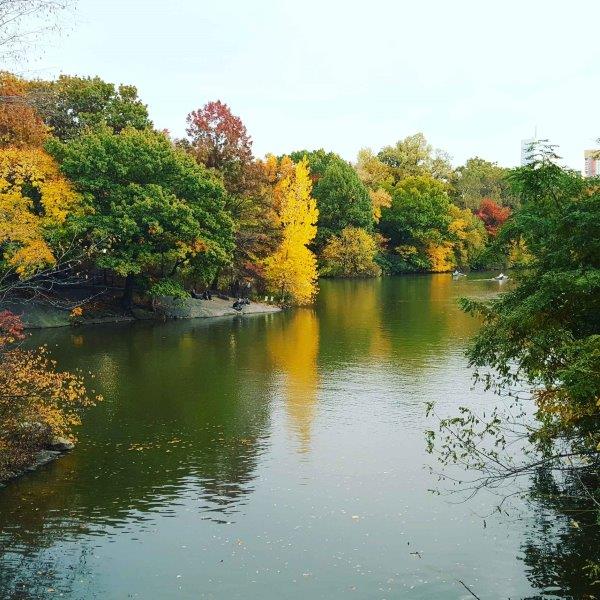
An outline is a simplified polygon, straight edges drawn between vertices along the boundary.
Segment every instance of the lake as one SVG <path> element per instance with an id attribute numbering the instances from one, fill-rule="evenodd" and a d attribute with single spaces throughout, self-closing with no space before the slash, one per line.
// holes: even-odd
<path id="1" fill-rule="evenodd" d="M 473 385 L 463 351 L 479 324 L 456 307 L 459 296 L 488 297 L 497 293 L 500 285 L 478 274 L 457 281 L 445 274 L 358 281 L 323 281 L 316 307 L 229 319 L 54 329 L 34 333 L 34 343 L 47 343 L 62 367 L 96 374 L 90 385 L 105 396 L 104 402 L 86 412 L 75 452 L 0 489 L 0 597 L 90 599 L 153 598 L 278 599 L 473 599 L 460 580 L 481 598 L 571 598 L 578 576 L 551 572 L 552 560 L 565 565 L 555 556 L 569 532 L 551 512 L 526 501 L 504 514 L 485 518 L 499 500 L 484 492 L 468 502 L 429 492 L 439 484 L 425 467 L 433 462 L 425 450 L 424 430 L 436 427 L 435 418 L 425 418 L 425 401 L 437 401 L 439 413 L 452 414 L 460 404 L 479 407 L 497 400 Z"/>

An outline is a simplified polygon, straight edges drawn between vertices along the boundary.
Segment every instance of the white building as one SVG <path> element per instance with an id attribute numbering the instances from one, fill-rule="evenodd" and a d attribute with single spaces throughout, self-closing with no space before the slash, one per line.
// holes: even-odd
<path id="1" fill-rule="evenodd" d="M 595 177 L 600 176 L 600 149 L 590 149 L 584 151 L 584 173 L 585 177 Z"/>

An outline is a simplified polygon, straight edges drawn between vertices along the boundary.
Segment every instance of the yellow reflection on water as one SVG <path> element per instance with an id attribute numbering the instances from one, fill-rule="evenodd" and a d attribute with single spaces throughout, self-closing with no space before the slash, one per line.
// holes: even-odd
<path id="1" fill-rule="evenodd" d="M 317 316 L 312 309 L 297 309 L 281 327 L 270 328 L 267 338 L 267 344 L 272 360 L 284 378 L 285 406 L 292 428 L 298 437 L 300 444 L 299 452 L 307 452 L 310 448 L 311 428 L 316 414 L 317 394 L 319 379 L 317 363 L 319 347 L 319 328 Z"/>

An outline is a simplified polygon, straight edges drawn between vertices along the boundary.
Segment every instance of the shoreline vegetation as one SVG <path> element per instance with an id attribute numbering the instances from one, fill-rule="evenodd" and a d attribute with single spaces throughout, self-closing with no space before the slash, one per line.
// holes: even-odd
<path id="1" fill-rule="evenodd" d="M 274 296 L 283 305 L 311 304 L 317 291 L 317 277 L 375 277 L 379 275 L 515 267 L 527 263 L 526 248 L 499 249 L 494 243 L 499 230 L 520 203 L 505 180 L 509 170 L 477 157 L 454 169 L 446 152 L 432 147 L 420 132 L 376 151 L 362 149 L 354 164 L 327 150 L 297 150 L 282 156 L 254 157 L 251 138 L 240 118 L 223 101 L 212 101 L 188 114 L 186 136 L 178 139 L 154 128 L 147 109 L 132 85 L 114 85 L 98 78 L 63 75 L 55 80 L 27 80 L 4 71 L 0 75 L 0 94 L 11 101 L 0 105 L 0 203 L 6 223 L 0 223 L 4 280 L 21 280 L 16 287 L 22 295 L 93 284 L 120 288 L 123 307 L 131 310 L 135 293 L 149 299 L 162 296 L 189 297 L 191 290 L 220 290 L 236 298 Z M 85 309 L 85 297 L 71 304 Z"/>

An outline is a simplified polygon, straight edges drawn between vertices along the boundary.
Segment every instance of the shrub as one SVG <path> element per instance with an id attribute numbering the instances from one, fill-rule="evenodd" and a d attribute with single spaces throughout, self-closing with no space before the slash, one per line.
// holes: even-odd
<path id="1" fill-rule="evenodd" d="M 0 315 L 0 481 L 10 478 L 33 462 L 37 453 L 55 437 L 73 438 L 73 427 L 80 424 L 80 412 L 83 407 L 93 404 L 87 393 L 81 376 L 67 372 L 57 372 L 55 362 L 51 360 L 45 347 L 34 350 L 24 349 L 17 344 L 24 339 L 23 326 L 18 316 L 4 310 Z"/>
<path id="2" fill-rule="evenodd" d="M 376 277 L 381 275 L 381 268 L 375 260 L 379 250 L 379 246 L 376 239 L 364 229 L 353 227 L 345 227 L 340 234 L 330 237 L 322 253 L 321 275 L 335 277 Z"/>

